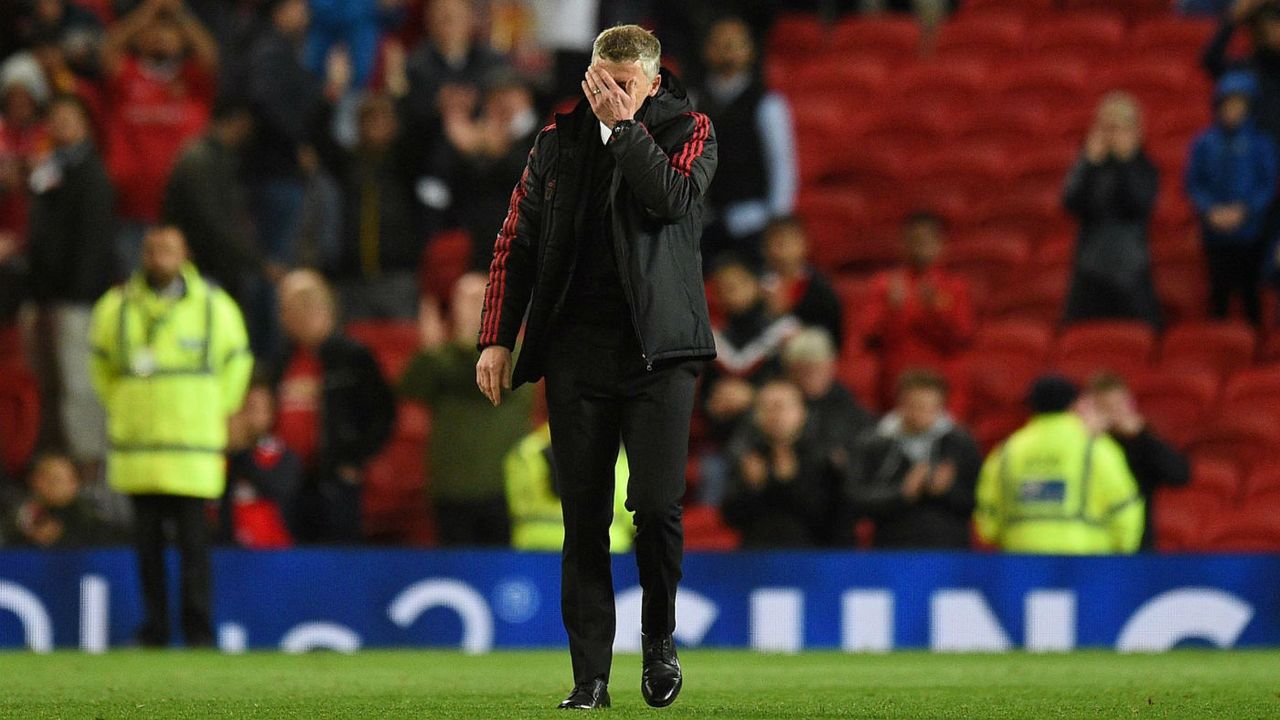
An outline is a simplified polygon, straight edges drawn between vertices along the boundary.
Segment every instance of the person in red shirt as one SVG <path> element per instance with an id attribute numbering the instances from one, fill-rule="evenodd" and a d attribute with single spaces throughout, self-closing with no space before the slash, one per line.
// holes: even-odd
<path id="1" fill-rule="evenodd" d="M 102 46 L 103 100 L 107 167 L 119 193 L 117 212 L 125 221 L 118 244 L 122 268 L 134 267 L 144 225 L 158 221 L 167 178 L 183 145 L 202 134 L 209 118 L 216 89 L 218 47 L 210 33 L 184 6 L 181 0 L 145 0 L 137 9 L 111 26 Z"/>
<path id="2" fill-rule="evenodd" d="M 907 265 L 876 274 L 863 322 L 869 347 L 883 354 L 883 395 L 886 406 L 890 405 L 899 378 L 907 369 L 933 369 L 944 375 L 952 389 L 949 405 L 953 414 L 963 416 L 968 401 L 963 354 L 973 335 L 975 320 L 968 285 L 965 280 L 942 269 L 938 263 L 944 246 L 942 218 L 928 212 L 914 212 L 905 219 L 903 233 Z"/>

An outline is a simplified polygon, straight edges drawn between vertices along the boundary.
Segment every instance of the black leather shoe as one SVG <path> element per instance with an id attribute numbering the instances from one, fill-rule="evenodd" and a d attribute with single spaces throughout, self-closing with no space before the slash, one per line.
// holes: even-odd
<path id="1" fill-rule="evenodd" d="M 568 697 L 558 705 L 558 709 L 567 709 L 584 710 L 610 708 L 611 702 L 606 683 L 603 679 L 595 679 L 587 685 L 575 687 Z"/>
<path id="2" fill-rule="evenodd" d="M 643 655 L 642 683 L 641 688 L 644 700 L 651 707 L 660 708 L 670 706 L 680 693 L 682 686 L 682 673 L 672 636 L 646 637 L 642 639 Z"/>

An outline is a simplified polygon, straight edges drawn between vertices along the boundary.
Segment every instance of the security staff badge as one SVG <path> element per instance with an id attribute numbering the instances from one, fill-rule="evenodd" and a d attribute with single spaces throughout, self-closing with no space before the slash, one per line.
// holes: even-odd
<path id="1" fill-rule="evenodd" d="M 141 347 L 133 351 L 130 356 L 130 365 L 132 373 L 136 376 L 145 378 L 151 376 L 156 372 L 157 366 L 157 360 L 154 351 L 149 347 Z"/>

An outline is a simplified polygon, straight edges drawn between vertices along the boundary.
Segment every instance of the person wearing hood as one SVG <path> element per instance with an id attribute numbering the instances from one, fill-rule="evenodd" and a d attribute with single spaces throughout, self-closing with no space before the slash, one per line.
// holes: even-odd
<path id="1" fill-rule="evenodd" d="M 1236 0 L 1229 11 L 1223 15 L 1222 24 L 1206 46 L 1202 58 L 1203 67 L 1215 80 L 1235 70 L 1247 70 L 1253 72 L 1258 82 L 1258 93 L 1252 109 L 1258 128 L 1280 142 L 1280 4 L 1273 0 Z M 1242 27 L 1248 29 L 1252 42 L 1252 50 L 1247 56 L 1232 58 L 1227 54 L 1237 31 Z"/>
<path id="2" fill-rule="evenodd" d="M 947 382 L 938 372 L 912 369 L 901 376 L 896 407 L 861 439 L 855 458 L 855 469 L 848 489 L 853 512 L 870 517 L 875 523 L 874 545 L 878 548 L 968 548 L 970 543 L 970 518 L 974 508 L 974 492 L 982 457 L 975 439 L 946 412 Z"/>
<path id="3" fill-rule="evenodd" d="M 1079 390 L 1068 379 L 1050 375 L 1036 379 L 1026 400 L 1033 418 L 988 455 L 979 476 L 974 524 L 980 539 L 1006 552 L 1060 555 L 1132 554 L 1139 549 L 1144 529 L 1144 502 L 1122 447 L 1107 434 L 1095 434 L 1082 416 L 1073 410 Z"/>
<path id="4" fill-rule="evenodd" d="M 1265 241 L 1266 216 L 1276 192 L 1277 176 L 1277 148 L 1273 139 L 1257 127 L 1251 111 L 1260 91 L 1256 78 L 1246 71 L 1233 71 L 1221 77 L 1215 92 L 1215 122 L 1195 139 L 1191 149 L 1185 177 L 1186 192 L 1197 209 L 1202 225 L 1202 239 L 1208 264 L 1212 315 L 1219 320 L 1227 316 L 1233 296 L 1240 295 L 1248 319 L 1257 326 L 1261 321 L 1259 284 Z"/>
<path id="5" fill-rule="evenodd" d="M 545 377 L 553 453 L 559 475 L 565 527 L 562 567 L 562 613 L 568 635 L 575 687 L 560 707 L 583 709 L 609 706 L 608 686 L 616 621 L 609 549 L 609 531 L 619 439 L 626 449 L 630 471 L 627 506 L 635 512 L 635 551 L 642 591 L 642 695 L 649 706 L 670 706 L 683 684 L 673 639 L 676 588 L 681 577 L 683 534 L 681 510 L 696 379 L 703 362 L 716 354 L 703 287 L 699 247 L 705 195 L 716 170 L 717 144 L 710 119 L 693 110 L 680 81 L 659 66 L 661 45 L 653 34 L 636 25 L 619 25 L 599 34 L 581 86 L 583 101 L 539 132 L 494 246 L 478 344 L 477 384 L 495 406 L 502 401 L 503 390 Z M 522 326 L 525 340 L 513 368 L 512 353 Z"/>

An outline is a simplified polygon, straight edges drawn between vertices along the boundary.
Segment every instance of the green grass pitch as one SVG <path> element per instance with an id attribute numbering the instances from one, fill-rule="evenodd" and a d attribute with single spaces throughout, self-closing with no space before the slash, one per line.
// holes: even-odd
<path id="1" fill-rule="evenodd" d="M 647 709 L 638 693 L 639 658 L 632 655 L 616 658 L 611 687 L 615 707 L 599 716 L 614 718 L 724 718 L 728 719 L 821 718 L 1185 718 L 1280 718 L 1280 652 L 1180 651 L 1162 655 L 1120 655 L 1095 651 L 1060 655 L 936 655 L 921 653 L 874 655 L 808 653 L 787 656 L 702 650 L 682 653 L 686 674 L 685 690 L 673 708 Z M 225 656 L 210 652 L 123 651 L 97 656 L 66 652 L 49 655 L 0 654 L 0 718 L 91 720 L 189 718 L 423 718 L 563 718 L 566 713 L 552 709 L 567 689 L 568 661 L 564 652 L 505 652 L 473 657 L 445 651 L 369 651 L 347 656 L 328 653 L 297 656 L 268 653 Z"/>

